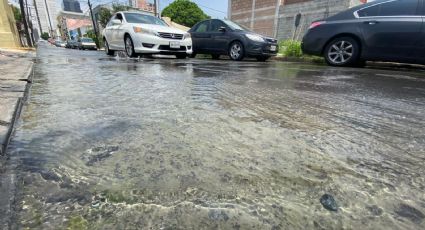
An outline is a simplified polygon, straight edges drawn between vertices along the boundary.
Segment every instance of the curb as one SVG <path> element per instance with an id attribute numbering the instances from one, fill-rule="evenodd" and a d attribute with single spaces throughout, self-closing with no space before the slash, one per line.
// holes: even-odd
<path id="1" fill-rule="evenodd" d="M 0 156 L 4 156 L 13 133 L 16 122 L 19 118 L 22 110 L 23 105 L 27 99 L 29 91 L 32 85 L 32 80 L 34 73 L 34 65 L 33 61 L 30 65 L 30 66 L 24 75 L 23 75 L 22 79 L 26 79 L 27 82 L 22 97 L 19 97 L 16 105 L 14 109 L 15 109 L 12 119 L 10 123 L 7 127 L 8 130 L 5 138 L 4 143 L 0 143 Z"/>

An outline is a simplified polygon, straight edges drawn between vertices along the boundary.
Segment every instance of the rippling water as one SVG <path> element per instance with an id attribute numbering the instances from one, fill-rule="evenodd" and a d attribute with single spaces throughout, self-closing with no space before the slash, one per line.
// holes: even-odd
<path id="1" fill-rule="evenodd" d="M 420 229 L 425 227 L 425 81 L 423 73 L 408 73 L 400 71 L 336 69 L 325 67 L 294 64 L 194 60 L 152 59 L 131 60 L 107 58 L 102 53 L 78 51 L 44 47 L 39 50 L 32 91 L 8 151 L 11 164 L 16 166 L 18 201 L 14 219 L 19 228 L 42 229 L 325 229 Z M 332 194 L 339 207 L 337 212 L 328 211 L 319 203 L 322 194 Z"/>

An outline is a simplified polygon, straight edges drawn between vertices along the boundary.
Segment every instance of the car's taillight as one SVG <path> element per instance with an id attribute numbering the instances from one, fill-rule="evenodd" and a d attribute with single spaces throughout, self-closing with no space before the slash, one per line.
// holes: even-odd
<path id="1" fill-rule="evenodd" d="M 317 22 L 313 22 L 310 26 L 309 29 L 312 29 L 321 25 L 327 22 L 323 21 L 315 21 Z"/>

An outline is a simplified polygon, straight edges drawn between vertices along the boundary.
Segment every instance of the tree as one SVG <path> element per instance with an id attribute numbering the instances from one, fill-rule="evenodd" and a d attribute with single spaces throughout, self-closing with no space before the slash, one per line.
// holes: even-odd
<path id="1" fill-rule="evenodd" d="M 99 11 L 99 22 L 103 29 L 104 28 L 105 28 L 107 23 L 108 23 L 109 20 L 112 16 L 112 14 L 110 10 L 106 8 L 101 8 Z"/>
<path id="2" fill-rule="evenodd" d="M 21 22 L 22 20 L 22 16 L 19 8 L 16 7 L 12 5 L 12 9 L 14 16 L 16 22 Z"/>
<path id="3" fill-rule="evenodd" d="M 48 40 L 49 38 L 49 34 L 47 32 L 43 32 L 41 35 L 41 38 L 44 40 Z"/>
<path id="4" fill-rule="evenodd" d="M 132 8 L 130 7 L 125 5 L 117 4 L 113 4 L 112 7 L 112 11 L 115 13 L 119 11 L 127 11 Z"/>
<path id="5" fill-rule="evenodd" d="M 165 8 L 162 12 L 162 17 L 169 17 L 172 21 L 185 26 L 189 27 L 193 26 L 200 21 L 211 18 L 203 12 L 198 6 L 197 4 L 189 0 L 176 0 Z"/>

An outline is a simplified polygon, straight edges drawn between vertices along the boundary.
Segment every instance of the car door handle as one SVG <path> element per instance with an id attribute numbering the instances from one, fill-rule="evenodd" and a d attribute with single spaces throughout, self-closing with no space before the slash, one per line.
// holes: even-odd
<path id="1" fill-rule="evenodd" d="M 363 23 L 370 25 L 374 25 L 380 23 L 377 21 L 366 21 Z"/>

